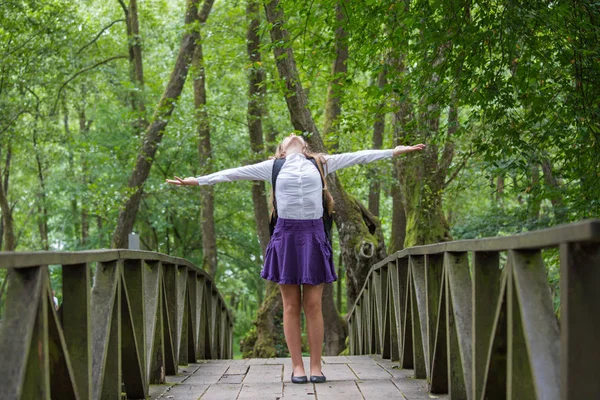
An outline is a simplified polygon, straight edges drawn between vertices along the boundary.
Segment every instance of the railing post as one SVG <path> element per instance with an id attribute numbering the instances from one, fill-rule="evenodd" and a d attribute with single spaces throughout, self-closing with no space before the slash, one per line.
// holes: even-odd
<path id="1" fill-rule="evenodd" d="M 501 271 L 499 267 L 499 252 L 485 252 L 475 251 L 473 255 L 472 292 L 473 314 L 473 354 L 472 358 L 473 370 L 472 399 L 480 400 L 483 391 L 488 360 L 488 354 L 495 332 L 494 326 L 496 311 L 499 302 L 504 300 L 500 297 L 501 281 Z M 499 393 L 506 388 L 493 387 L 492 380 L 488 384 L 494 393 Z"/>
<path id="2" fill-rule="evenodd" d="M 600 380 L 597 373 L 600 362 L 600 296 L 599 292 L 600 284 L 600 247 L 597 243 L 568 243 L 560 245 L 561 273 L 561 358 L 561 396 L 562 400 L 577 399 L 600 399 Z"/>
<path id="3" fill-rule="evenodd" d="M 78 390 L 80 399 L 87 399 L 91 397 L 92 367 L 91 313 L 90 290 L 91 283 L 90 278 L 90 268 L 88 264 L 67 265 L 62 265 L 62 283 L 63 301 L 61 306 L 62 320 L 62 327 Z"/>

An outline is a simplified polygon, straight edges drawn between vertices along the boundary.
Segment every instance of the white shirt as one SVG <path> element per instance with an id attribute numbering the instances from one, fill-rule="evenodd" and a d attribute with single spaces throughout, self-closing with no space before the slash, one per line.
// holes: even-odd
<path id="1" fill-rule="evenodd" d="M 320 219 L 323 215 L 322 192 L 322 185 L 319 171 L 310 160 L 300 153 L 295 153 L 287 156 L 277 178 L 276 193 L 278 217 L 289 219 Z M 199 185 L 211 185 L 221 182 L 229 182 L 239 180 L 261 180 L 270 182 L 274 161 L 273 159 L 246 166 L 224 170 L 197 178 Z M 393 156 L 393 150 L 364 150 L 356 152 L 331 155 L 325 155 L 326 162 L 323 166 L 326 175 L 343 168 L 358 164 L 364 164 Z"/>

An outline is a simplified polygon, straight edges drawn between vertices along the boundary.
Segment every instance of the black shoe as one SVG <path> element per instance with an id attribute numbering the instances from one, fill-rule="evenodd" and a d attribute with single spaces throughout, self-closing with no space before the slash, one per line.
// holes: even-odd
<path id="1" fill-rule="evenodd" d="M 310 376 L 310 382 L 313 383 L 324 383 L 326 382 L 326 378 L 323 373 L 322 375 L 319 376 L 313 375 Z"/>
<path id="2" fill-rule="evenodd" d="M 292 383 L 299 384 L 303 384 L 308 382 L 306 381 L 308 381 L 306 376 L 301 376 L 295 377 L 293 372 L 292 371 L 291 379 Z M 312 377 L 311 378 L 312 380 Z"/>

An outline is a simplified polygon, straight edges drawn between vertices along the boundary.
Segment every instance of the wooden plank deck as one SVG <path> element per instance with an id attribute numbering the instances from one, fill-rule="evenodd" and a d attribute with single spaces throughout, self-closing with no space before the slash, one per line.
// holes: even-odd
<path id="1" fill-rule="evenodd" d="M 286 399 L 355 400 L 402 399 L 406 400 L 447 399 L 447 395 L 433 395 L 428 393 L 426 381 L 414 379 L 413 371 L 398 369 L 397 365 L 376 355 L 368 356 L 351 356 L 323 357 L 323 372 L 328 381 L 323 384 L 294 384 L 290 382 L 291 370 L 291 359 L 285 358 L 230 360 L 208 360 L 186 366 L 180 366 L 178 376 L 167 376 L 167 385 L 152 385 L 150 389 L 151 400 L 198 400 L 282 400 Z M 309 358 L 304 357 L 305 368 L 309 367 Z"/>

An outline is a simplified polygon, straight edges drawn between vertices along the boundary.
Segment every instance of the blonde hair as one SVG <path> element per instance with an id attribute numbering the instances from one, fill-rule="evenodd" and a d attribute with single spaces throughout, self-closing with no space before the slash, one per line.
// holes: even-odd
<path id="1" fill-rule="evenodd" d="M 325 208 L 329 215 L 333 215 L 334 206 L 335 202 L 331 194 L 328 189 L 327 180 L 324 171 L 324 164 L 328 163 L 325 157 L 325 153 L 316 153 L 310 150 L 305 140 L 302 138 L 304 142 L 304 145 L 302 149 L 302 153 L 307 159 L 312 158 L 316 161 L 319 172 L 322 178 L 323 186 L 323 194 L 325 198 Z M 269 158 L 276 159 L 285 158 L 286 154 L 282 147 L 283 141 L 277 146 L 274 157 Z M 274 200 L 273 185 L 271 188 L 271 202 L 270 200 L 271 207 L 273 207 Z M 272 213 L 274 212 L 273 208 Z"/>

